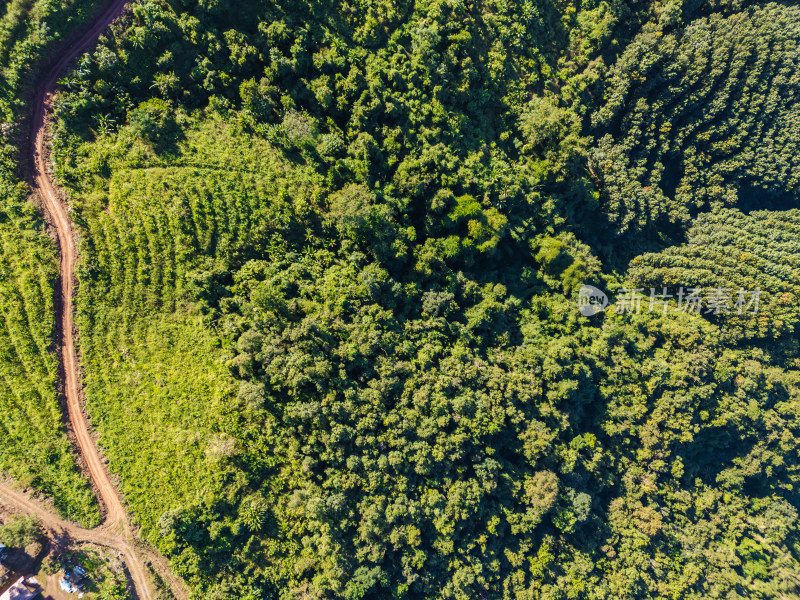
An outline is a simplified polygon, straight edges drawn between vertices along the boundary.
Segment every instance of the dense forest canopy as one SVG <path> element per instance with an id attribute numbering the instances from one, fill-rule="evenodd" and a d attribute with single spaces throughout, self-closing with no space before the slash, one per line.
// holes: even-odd
<path id="1" fill-rule="evenodd" d="M 800 9 L 795 4 L 738 0 L 472 2 L 468 0 L 328 2 L 138 0 L 61 82 L 52 128 L 54 169 L 69 198 L 80 241 L 76 318 L 88 413 L 140 532 L 168 557 L 199 598 L 350 599 L 787 598 L 800 596 L 800 442 L 800 352 L 796 336 L 800 163 Z M 7 331 L 17 351 L 0 357 L 4 387 L 36 366 L 49 376 L 33 388 L 44 403 L 2 417 L 19 423 L 27 413 L 58 421 L 47 327 L 54 258 L 19 190 L 0 225 L 3 252 L 20 252 L 15 236 L 26 239 L 25 262 L 0 281 Z M 629 288 L 689 287 L 761 290 L 758 314 L 738 315 L 607 311 L 582 317 L 575 298 L 586 282 L 613 294 Z M 65 484 L 43 475 L 32 483 L 58 499 L 63 511 L 88 520 L 94 507 L 59 437 L 52 442 Z M 12 446 L 1 455 L 4 469 L 21 451 Z M 17 355 L 37 357 L 17 367 Z"/>

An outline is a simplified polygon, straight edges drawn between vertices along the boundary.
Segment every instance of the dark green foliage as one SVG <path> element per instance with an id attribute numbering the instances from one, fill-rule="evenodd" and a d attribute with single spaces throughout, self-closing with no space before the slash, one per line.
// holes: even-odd
<path id="1" fill-rule="evenodd" d="M 128 114 L 131 131 L 136 135 L 145 140 L 155 147 L 161 149 L 174 145 L 174 137 L 178 134 L 179 130 L 171 108 L 167 103 L 155 98 L 142 103 Z"/>
<path id="2" fill-rule="evenodd" d="M 763 510 L 786 511 L 785 527 L 795 527 L 794 458 L 783 464 L 778 439 L 787 431 L 797 432 L 797 421 L 779 416 L 798 400 L 797 372 L 768 366 L 768 358 L 757 351 L 743 354 L 723 350 L 718 332 L 699 317 L 629 324 L 610 317 L 603 328 L 580 328 L 575 320 L 541 300 L 519 314 L 502 290 L 482 291 L 479 305 L 466 292 L 470 284 L 465 280 L 449 295 L 424 293 L 422 315 L 408 308 L 409 295 L 397 296 L 398 286 L 369 266 L 320 254 L 312 260 L 295 259 L 250 265 L 236 281 L 243 324 L 256 324 L 239 335 L 233 372 L 240 378 L 265 382 L 266 403 L 254 414 L 251 435 L 279 459 L 283 481 L 292 476 L 292 489 L 275 496 L 275 514 L 288 521 L 281 539 L 300 550 L 296 564 L 305 566 L 298 583 L 307 580 L 309 593 L 339 597 L 466 597 L 505 588 L 516 597 L 558 597 L 556 589 L 596 598 L 649 597 L 667 589 L 678 595 L 722 593 L 741 583 L 735 562 L 716 564 L 711 547 L 728 535 L 695 513 L 707 501 L 725 512 L 727 504 L 751 516 L 726 517 L 727 525 L 751 532 Z M 775 535 L 771 563 L 785 574 L 797 564 L 787 552 L 791 539 Z M 522 327 L 522 342 L 509 343 L 502 333 L 506 323 Z M 522 557 L 552 552 L 544 570 Z M 632 566 L 651 559 L 661 566 L 631 575 Z M 693 553 L 694 574 L 686 577 L 687 563 L 673 556 Z M 560 333 L 558 341 L 542 336 L 543 320 Z M 770 589 L 792 590 L 771 577 Z M 480 572 L 471 565 L 471 556 L 480 556 Z M 770 391 L 755 392 L 768 379 Z M 275 302 L 292 296 L 305 301 Z"/>
<path id="3" fill-rule="evenodd" d="M 800 80 L 797 65 L 800 55 L 800 8 L 772 3 L 729 14 L 714 14 L 688 22 L 685 28 L 668 27 L 669 20 L 644 29 L 624 51 L 610 73 L 603 105 L 592 117 L 599 139 L 591 151 L 591 161 L 603 189 L 601 205 L 608 217 L 611 232 L 621 233 L 660 229 L 675 232 L 668 224 L 686 225 L 699 212 L 733 206 L 745 208 L 784 208 L 795 204 L 800 185 Z"/>
<path id="4" fill-rule="evenodd" d="M 758 211 L 746 215 L 737 210 L 726 209 L 714 214 L 704 214 L 697 219 L 688 233 L 686 245 L 669 248 L 660 253 L 645 254 L 634 259 L 627 275 L 637 285 L 659 289 L 669 287 L 674 295 L 679 286 L 704 288 L 703 296 L 713 294 L 713 290 L 723 290 L 727 300 L 716 315 L 710 317 L 722 322 L 728 331 L 736 330 L 747 337 L 758 336 L 780 337 L 792 335 L 800 318 L 800 213 L 796 210 L 778 212 Z M 750 293 L 760 289 L 759 306 L 748 310 L 735 308 L 740 289 Z M 751 295 L 747 293 L 745 306 L 751 302 Z"/>
<path id="5" fill-rule="evenodd" d="M 12 548 L 24 548 L 30 544 L 41 540 L 43 536 L 42 526 L 39 520 L 33 516 L 24 516 L 16 515 L 7 522 L 0 526 L 0 542 L 6 546 Z"/>
<path id="6" fill-rule="evenodd" d="M 23 88 L 30 80 L 37 67 L 37 63 L 74 28 L 86 20 L 95 8 L 94 4 L 86 0 L 65 0 L 58 2 L 19 0 L 10 0 L 0 5 L 0 104 L 0 122 L 10 125 L 27 105 Z"/>

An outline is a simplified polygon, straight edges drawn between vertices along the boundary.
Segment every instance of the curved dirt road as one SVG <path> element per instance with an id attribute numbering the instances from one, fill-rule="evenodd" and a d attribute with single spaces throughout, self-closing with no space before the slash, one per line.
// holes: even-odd
<path id="1" fill-rule="evenodd" d="M 37 516 L 48 530 L 57 532 L 64 531 L 73 539 L 77 541 L 89 542 L 115 549 L 122 554 L 127 568 L 135 587 L 140 600 L 152 598 L 145 573 L 140 561 L 131 545 L 119 536 L 108 533 L 101 528 L 90 530 L 84 529 L 65 521 L 54 515 L 38 503 L 23 494 L 11 490 L 5 487 L 0 487 L 0 502 L 11 506 L 25 513 Z"/>
<path id="2" fill-rule="evenodd" d="M 104 527 L 110 528 L 121 524 L 126 532 L 130 533 L 125 511 L 100 459 L 81 408 L 77 375 L 77 362 L 73 337 L 72 303 L 75 253 L 73 230 L 65 209 L 55 189 L 46 167 L 44 119 L 48 97 L 54 90 L 59 77 L 70 63 L 94 43 L 97 38 L 122 11 L 126 0 L 114 0 L 110 6 L 91 24 L 89 28 L 47 71 L 37 84 L 31 126 L 30 147 L 33 153 L 33 184 L 39 195 L 51 223 L 56 229 L 61 260 L 59 275 L 61 289 L 59 297 L 60 301 L 56 307 L 60 336 L 61 371 L 69 419 L 81 453 L 106 511 L 106 520 Z"/>
<path id="3" fill-rule="evenodd" d="M 45 528 L 55 533 L 65 532 L 71 539 L 80 542 L 89 542 L 115 550 L 121 554 L 140 600 L 153 598 L 142 561 L 142 557 L 148 559 L 154 568 L 168 585 L 177 600 L 188 600 L 188 593 L 183 583 L 172 574 L 166 561 L 163 557 L 148 548 L 136 546 L 130 538 L 109 531 L 104 527 L 89 530 L 62 519 L 56 515 L 37 501 L 4 485 L 0 485 L 0 503 L 12 507 L 21 512 L 38 517 Z"/>
<path id="4" fill-rule="evenodd" d="M 72 225 L 48 172 L 45 149 L 45 117 L 50 96 L 55 89 L 57 81 L 69 64 L 94 44 L 97 39 L 123 10 L 128 0 L 112 0 L 109 5 L 82 30 L 71 37 L 57 60 L 46 69 L 36 84 L 32 116 L 26 155 L 32 161 L 28 167 L 28 179 L 39 196 L 51 224 L 55 227 L 61 260 L 59 273 L 60 289 L 56 304 L 57 331 L 60 336 L 60 371 L 63 379 L 68 418 L 79 449 L 105 512 L 104 524 L 94 530 L 86 530 L 59 518 L 25 495 L 0 486 L 0 500 L 20 510 L 38 516 L 48 528 L 66 531 L 73 539 L 98 543 L 118 550 L 123 556 L 140 600 L 148 600 L 153 597 L 141 559 L 145 554 L 173 589 L 173 594 L 180 600 L 188 598 L 184 586 L 170 573 L 166 561 L 155 552 L 134 545 L 134 537 L 122 502 L 110 479 L 88 430 L 88 425 L 81 406 L 77 373 L 78 369 L 73 337 L 72 303 L 75 255 L 75 245 Z"/>

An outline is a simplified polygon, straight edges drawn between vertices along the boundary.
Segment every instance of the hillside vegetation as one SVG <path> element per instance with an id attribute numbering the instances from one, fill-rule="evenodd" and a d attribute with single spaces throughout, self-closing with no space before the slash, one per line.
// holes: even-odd
<path id="1" fill-rule="evenodd" d="M 288 165 L 264 141 L 244 138 L 234 145 L 225 137 L 230 127 L 214 121 L 188 131 L 185 155 L 162 161 L 132 136 L 119 138 L 106 156 L 112 176 L 89 194 L 74 199 L 75 220 L 83 226 L 82 259 L 78 274 L 83 288 L 76 307 L 88 407 L 94 423 L 104 433 L 103 444 L 113 470 L 124 474 L 121 489 L 148 534 L 164 511 L 181 505 L 216 501 L 227 485 L 241 485 L 241 473 L 231 461 L 236 441 L 229 433 L 236 406 L 230 399 L 237 386 L 229 371 L 217 331 L 201 298 L 216 295 L 215 282 L 225 275 L 219 266 L 265 250 L 267 231 L 293 218 L 294 207 L 287 201 L 282 206 L 278 199 L 314 194 L 314 177 L 288 171 Z"/>
<path id="2" fill-rule="evenodd" d="M 680 287 L 723 290 L 730 299 L 717 317 L 723 321 L 726 331 L 752 336 L 766 336 L 791 339 L 798 321 L 797 299 L 800 292 L 797 282 L 800 275 L 800 213 L 796 209 L 784 211 L 755 211 L 746 215 L 737 210 L 723 209 L 713 213 L 702 214 L 692 225 L 685 245 L 669 248 L 660 253 L 648 253 L 634 259 L 628 274 L 638 284 L 659 289 Z M 759 308 L 754 315 L 752 310 L 740 311 L 734 307 L 740 289 L 751 293 L 758 289 Z M 749 302 L 751 295 L 744 299 Z"/>
<path id="3" fill-rule="evenodd" d="M 800 56 L 800 7 L 769 4 L 729 14 L 715 14 L 694 20 L 684 28 L 646 28 L 626 49 L 609 74 L 607 100 L 591 117 L 599 143 L 590 152 L 603 184 L 602 204 L 612 226 L 620 233 L 647 228 L 674 233 L 676 224 L 685 227 L 697 212 L 737 206 L 749 209 L 794 207 L 800 187 L 800 76 L 797 67 Z M 679 15 L 667 13 L 661 21 L 675 21 Z"/>
<path id="4" fill-rule="evenodd" d="M 82 237 L 77 316 L 89 414 L 142 533 L 162 550 L 201 598 L 453 598 L 462 599 L 774 598 L 800 596 L 798 525 L 800 362 L 792 307 L 796 192 L 797 8 L 786 4 L 736 2 L 339 2 L 167 2 L 143 0 L 65 80 L 57 104 L 54 157 Z M 762 286 L 763 314 L 739 321 L 681 312 L 581 316 L 573 300 L 584 282 L 616 294 L 626 286 Z"/>
<path id="5" fill-rule="evenodd" d="M 0 429 L 3 437 L 0 447 L 0 470 L 54 498 L 56 506 L 65 517 L 89 525 L 99 522 L 97 507 L 88 484 L 80 475 L 63 423 L 59 402 L 54 334 L 53 290 L 57 274 L 57 263 L 52 241 L 44 234 L 41 216 L 27 200 L 27 188 L 19 180 L 18 154 L 21 119 L 25 114 L 27 88 L 39 61 L 76 26 L 87 18 L 92 8 L 91 3 L 82 0 L 57 3 L 40 1 L 32 2 L 14 0 L 0 4 L 0 312 L 2 319 L 0 326 Z"/>

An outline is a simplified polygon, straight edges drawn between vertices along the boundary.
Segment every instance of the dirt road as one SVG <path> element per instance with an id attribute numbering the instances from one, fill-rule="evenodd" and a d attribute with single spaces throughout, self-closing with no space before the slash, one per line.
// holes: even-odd
<path id="1" fill-rule="evenodd" d="M 46 529 L 59 536 L 64 533 L 77 542 L 91 542 L 117 551 L 123 559 L 136 589 L 137 595 L 141 600 L 154 598 L 142 562 L 143 558 L 149 560 L 154 568 L 168 585 L 177 600 L 188 600 L 188 592 L 182 582 L 172 574 L 164 558 L 154 551 L 142 545 L 137 545 L 130 536 L 112 532 L 103 526 L 93 529 L 85 529 L 62 519 L 36 500 L 5 485 L 0 485 L 0 503 L 12 507 L 18 511 L 38 517 Z"/>
<path id="2" fill-rule="evenodd" d="M 148 600 L 153 597 L 141 559 L 145 554 L 170 584 L 177 599 L 185 600 L 189 597 L 181 583 L 169 573 L 165 560 L 155 552 L 135 546 L 130 523 L 120 497 L 110 480 L 91 435 L 81 406 L 78 379 L 78 367 L 73 336 L 73 289 L 75 258 L 74 232 L 65 207 L 59 197 L 47 169 L 45 139 L 45 119 L 49 100 L 58 80 L 70 63 L 91 47 L 116 17 L 122 13 L 127 0 L 113 0 L 85 28 L 71 37 L 60 55 L 44 72 L 36 84 L 27 153 L 31 161 L 28 167 L 28 179 L 39 196 L 50 223 L 55 228 L 60 253 L 59 292 L 56 304 L 57 333 L 59 337 L 60 365 L 69 422 L 81 453 L 105 511 L 104 523 L 95 530 L 83 529 L 61 519 L 24 495 L 4 487 L 0 486 L 0 500 L 28 513 L 37 515 L 48 528 L 65 530 L 76 540 L 86 540 L 116 549 L 123 555 L 140 600 Z"/>
<path id="3" fill-rule="evenodd" d="M 23 494 L 12 490 L 4 486 L 0 486 L 0 502 L 21 511 L 38 517 L 46 528 L 54 532 L 66 532 L 73 540 L 90 542 L 117 550 L 122 554 L 140 599 L 151 598 L 145 573 L 140 561 L 131 545 L 122 536 L 110 534 L 101 527 L 93 530 L 84 529 L 59 518 L 42 505 Z"/>
<path id="4" fill-rule="evenodd" d="M 56 229 L 61 260 L 60 269 L 60 301 L 56 307 L 59 322 L 61 367 L 69 419 L 80 450 L 106 510 L 106 527 L 110 528 L 120 524 L 129 532 L 125 512 L 119 497 L 109 479 L 88 430 L 87 424 L 81 408 L 77 375 L 77 362 L 73 338 L 72 304 L 75 252 L 73 230 L 64 206 L 61 202 L 48 173 L 45 162 L 44 119 L 48 97 L 54 90 L 58 79 L 70 62 L 84 52 L 122 11 L 125 4 L 125 0 L 115 0 L 110 6 L 43 76 L 36 86 L 30 145 L 33 152 L 33 184 L 40 196 L 51 223 Z"/>

